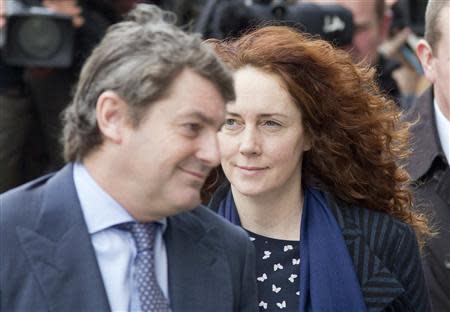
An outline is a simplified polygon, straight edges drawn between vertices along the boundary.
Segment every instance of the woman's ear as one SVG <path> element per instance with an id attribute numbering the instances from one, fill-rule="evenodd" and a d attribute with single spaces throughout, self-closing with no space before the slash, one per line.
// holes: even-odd
<path id="1" fill-rule="evenodd" d="M 310 150 L 312 146 L 311 139 L 309 134 L 305 132 L 304 135 L 303 152 L 309 151 Z"/>
<path id="2" fill-rule="evenodd" d="M 103 137 L 107 140 L 116 144 L 120 144 L 122 142 L 124 130 L 128 123 L 128 111 L 126 102 L 113 91 L 104 91 L 99 97 L 96 104 L 96 118 L 99 129 Z"/>

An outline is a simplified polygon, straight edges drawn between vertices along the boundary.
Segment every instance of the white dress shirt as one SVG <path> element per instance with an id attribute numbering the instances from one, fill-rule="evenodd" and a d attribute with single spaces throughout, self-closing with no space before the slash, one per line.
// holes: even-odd
<path id="1" fill-rule="evenodd" d="M 435 98 L 434 103 L 434 105 L 436 122 L 438 133 L 440 140 L 441 146 L 443 150 L 449 165 L 450 167 L 450 120 L 447 119 L 442 112 Z"/>
<path id="2" fill-rule="evenodd" d="M 82 210 L 96 255 L 106 292 L 112 311 L 140 311 L 140 305 L 137 287 L 133 281 L 134 264 L 136 259 L 136 246 L 131 233 L 117 229 L 113 226 L 126 222 L 135 221 L 133 217 L 115 200 L 97 184 L 82 164 L 76 162 L 74 166 L 73 175 L 76 189 Z M 166 227 L 166 219 L 158 221 L 160 225 L 157 230 L 154 247 L 155 257 L 155 267 L 157 279 L 165 296 L 169 299 L 168 292 L 168 278 L 167 255 L 164 241 L 162 236 Z"/>

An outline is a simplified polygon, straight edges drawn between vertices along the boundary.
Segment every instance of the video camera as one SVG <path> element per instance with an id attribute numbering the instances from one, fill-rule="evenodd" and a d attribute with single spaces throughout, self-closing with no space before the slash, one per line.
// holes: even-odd
<path id="1" fill-rule="evenodd" d="M 70 16 L 59 14 L 41 6 L 27 5 L 26 3 L 16 0 L 6 0 L 6 24 L 1 31 L 1 39 L 2 57 L 5 62 L 10 65 L 23 66 L 48 67 L 69 67 L 72 62 L 75 31 Z"/>
<path id="2" fill-rule="evenodd" d="M 213 1 L 208 2 L 197 23 L 196 31 L 202 32 L 207 37 L 224 38 L 230 36 L 235 36 L 250 28 L 269 21 L 275 21 L 284 25 L 294 27 L 301 31 L 316 35 L 338 46 L 343 46 L 351 43 L 354 31 L 353 17 L 350 11 L 339 5 L 320 5 L 308 3 L 298 3 L 290 4 L 285 1 L 279 0 L 241 0 Z"/>
<path id="3" fill-rule="evenodd" d="M 417 36 L 424 36 L 425 20 L 425 13 L 428 0 L 399 0 L 397 3 L 399 9 L 402 13 L 402 19 L 404 23 L 404 26 L 409 26 Z"/>

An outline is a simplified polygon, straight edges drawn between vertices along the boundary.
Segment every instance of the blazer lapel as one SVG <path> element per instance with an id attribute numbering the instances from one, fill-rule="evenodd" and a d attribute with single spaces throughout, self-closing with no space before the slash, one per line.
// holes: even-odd
<path id="1" fill-rule="evenodd" d="M 48 181 L 43 192 L 42 213 L 35 229 L 20 228 L 16 229 L 21 245 L 31 264 L 34 272 L 48 301 L 50 310 L 55 311 L 110 311 L 109 305 L 96 258 L 84 220 L 72 177 L 72 165 L 68 165 Z"/>
<path id="2" fill-rule="evenodd" d="M 387 218 L 378 218 L 378 214 L 368 222 L 366 213 L 363 209 L 341 208 L 329 194 L 325 194 L 336 217 L 338 223 L 342 230 L 343 236 L 354 264 L 356 273 L 361 286 L 364 298 L 368 311 L 381 311 L 405 291 L 403 287 L 392 272 L 388 269 L 371 247 L 370 240 L 382 240 L 389 239 L 389 237 L 382 238 L 386 233 L 389 226 L 386 224 Z M 364 227 L 369 227 L 365 232 Z M 370 231 L 370 237 L 367 236 Z"/>
<path id="3" fill-rule="evenodd" d="M 221 246 L 216 245 L 221 243 L 210 227 L 208 229 L 194 213 L 185 213 L 170 218 L 165 235 L 168 257 L 169 288 L 172 311 L 229 311 L 233 310 L 231 273 Z"/>

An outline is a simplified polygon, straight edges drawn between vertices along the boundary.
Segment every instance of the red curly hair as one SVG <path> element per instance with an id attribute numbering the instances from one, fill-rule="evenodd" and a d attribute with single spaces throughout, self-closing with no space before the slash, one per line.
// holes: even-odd
<path id="1" fill-rule="evenodd" d="M 237 39 L 221 41 L 213 39 L 207 41 L 215 50 L 221 59 L 234 71 L 248 65 L 279 76 L 302 114 L 304 128 L 312 143 L 312 148 L 304 154 L 302 173 L 303 184 L 319 186 L 346 203 L 384 212 L 411 225 L 415 230 L 421 243 L 429 232 L 426 218 L 411 210 L 412 202 L 409 187 L 409 176 L 399 163 L 408 156 L 409 124 L 400 120 L 400 113 L 395 103 L 382 93 L 374 80 L 374 69 L 354 64 L 346 52 L 335 49 L 328 43 L 284 26 L 267 26 L 252 31 Z"/>

